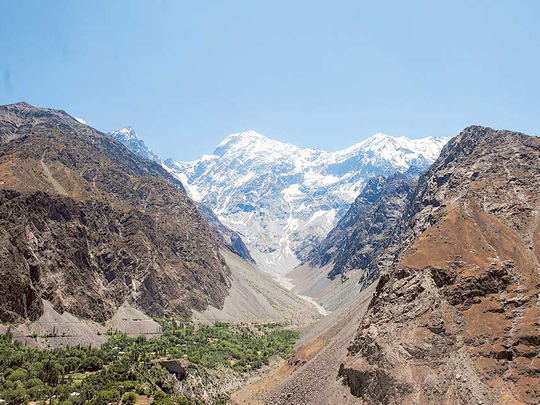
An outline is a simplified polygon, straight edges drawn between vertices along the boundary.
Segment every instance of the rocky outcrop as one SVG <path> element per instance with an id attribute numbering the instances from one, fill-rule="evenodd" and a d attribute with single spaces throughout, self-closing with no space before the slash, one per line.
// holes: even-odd
<path id="1" fill-rule="evenodd" d="M 414 167 L 403 173 L 399 173 L 389 176 L 379 176 L 371 178 L 344 216 L 324 240 L 319 248 L 313 250 L 310 260 L 310 265 L 322 267 L 331 264 L 331 269 L 328 276 L 331 280 L 338 276 L 345 280 L 349 271 L 359 270 L 363 272 L 360 282 L 364 285 L 369 284 L 378 278 L 388 260 L 392 256 L 390 248 L 396 225 L 402 216 L 411 193 L 415 187 L 420 170 Z"/>
<path id="2" fill-rule="evenodd" d="M 159 365 L 166 369 L 167 371 L 175 376 L 178 381 L 183 381 L 187 376 L 188 372 L 188 368 L 193 365 L 186 360 L 181 360 L 183 359 L 178 360 L 169 360 L 159 361 Z"/>
<path id="3" fill-rule="evenodd" d="M 128 125 L 122 129 L 108 133 L 112 137 L 120 142 L 136 155 L 144 158 L 150 160 L 154 161 L 160 164 L 164 163 L 161 157 L 153 153 L 151 149 L 147 147 L 143 140 L 139 139 L 137 134 L 132 127 Z"/>
<path id="4" fill-rule="evenodd" d="M 255 264 L 254 260 L 250 254 L 248 249 L 244 242 L 238 233 L 227 227 L 223 224 L 215 214 L 212 209 L 203 203 L 197 203 L 197 206 L 202 215 L 211 227 L 216 237 L 225 248 L 245 259 L 250 263 Z"/>
<path id="5" fill-rule="evenodd" d="M 369 404 L 537 404 L 540 400 L 540 311 L 538 305 L 540 282 L 540 191 L 540 139 L 513 132 L 480 127 L 469 127 L 446 145 L 439 158 L 422 177 L 396 228 L 396 254 L 392 270 L 381 278 L 369 309 L 361 324 L 339 373 L 354 395 Z"/>
<path id="6" fill-rule="evenodd" d="M 3 142 L 0 146 L 0 275 L 0 294 L 7 299 L 0 300 L 0 320 L 15 321 L 25 318 L 36 319 L 42 313 L 42 299 L 48 300 L 59 313 L 67 311 L 81 317 L 101 321 L 110 318 L 122 303 L 127 301 L 151 316 L 189 316 L 193 309 L 202 310 L 210 304 L 221 307 L 230 285 L 230 272 L 219 252 L 219 245 L 210 228 L 179 182 L 157 163 L 136 156 L 114 139 L 78 122 L 63 111 L 37 108 L 22 103 L 0 107 L 0 132 Z"/>

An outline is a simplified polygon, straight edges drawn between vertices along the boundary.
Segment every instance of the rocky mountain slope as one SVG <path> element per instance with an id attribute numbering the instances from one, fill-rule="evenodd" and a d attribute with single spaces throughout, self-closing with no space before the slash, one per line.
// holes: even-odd
<path id="1" fill-rule="evenodd" d="M 204 310 L 193 310 L 192 319 L 195 324 L 208 324 L 216 322 L 229 322 L 233 323 L 250 322 L 260 323 L 291 322 L 297 327 L 304 327 L 322 317 L 315 306 L 280 285 L 266 273 L 231 251 L 221 248 L 221 253 L 231 271 L 231 285 L 223 304 L 217 307 L 210 303 Z M 50 302 L 43 300 L 43 314 L 35 321 L 11 325 L 0 324 L 0 333 L 6 333 L 9 327 L 15 339 L 37 348 L 52 348 L 81 345 L 99 346 L 108 339 L 107 330 L 118 330 L 133 337 L 143 334 L 148 338 L 160 336 L 162 329 L 160 324 L 126 302 L 122 304 L 107 322 L 98 322 L 74 316 L 68 312 L 57 313 Z"/>
<path id="2" fill-rule="evenodd" d="M 219 252 L 219 244 L 210 228 L 179 182 L 157 163 L 135 156 L 118 141 L 75 120 L 63 111 L 33 107 L 25 103 L 0 107 L 0 274 L 2 280 L 0 287 L 0 320 L 12 322 L 27 318 L 35 321 L 43 312 L 44 300 L 51 302 L 53 310 L 99 321 L 109 319 L 125 301 L 153 316 L 189 316 L 193 309 L 203 310 L 210 304 L 218 308 L 222 306 L 230 285 L 230 272 Z"/>
<path id="3" fill-rule="evenodd" d="M 256 262 L 254 260 L 251 256 L 247 247 L 242 239 L 237 232 L 234 231 L 224 225 L 215 214 L 211 208 L 202 203 L 195 203 L 201 214 L 210 226 L 214 232 L 214 234 L 222 246 L 253 264 Z"/>
<path id="4" fill-rule="evenodd" d="M 269 275 L 239 256 L 227 251 L 221 252 L 232 272 L 230 294 L 225 298 L 225 302 L 222 308 L 217 308 L 210 306 L 203 312 L 195 311 L 193 317 L 194 321 L 203 323 L 224 322 L 253 322 L 257 323 L 280 322 L 292 322 L 297 327 L 313 323 L 322 316 L 315 306 L 280 285 Z"/>
<path id="5" fill-rule="evenodd" d="M 469 127 L 445 146 L 439 158 L 421 178 L 397 227 L 392 244 L 397 246 L 397 254 L 391 271 L 380 280 L 374 297 L 339 372 L 352 394 L 363 404 L 536 404 L 540 402 L 540 310 L 538 304 L 540 279 L 540 139 L 513 132 L 480 127 Z"/>
<path id="6" fill-rule="evenodd" d="M 358 324 L 367 310 L 375 285 L 375 283 L 360 292 L 356 299 L 349 302 L 305 331 L 297 344 L 296 354 L 264 377 L 247 385 L 232 395 L 229 402 L 232 405 L 345 405 L 362 403 L 360 399 L 350 394 L 348 386 L 344 385 L 340 379 L 336 378 L 337 371 L 347 356 L 347 347 L 356 334 Z"/>
<path id="7" fill-rule="evenodd" d="M 216 237 L 221 244 L 229 250 L 241 256 L 250 262 L 254 263 L 254 259 L 252 258 L 246 245 L 238 233 L 227 227 L 220 221 L 211 208 L 202 202 L 198 202 L 197 206 L 202 215 L 212 228 Z M 143 140 L 139 138 L 137 134 L 130 125 L 119 130 L 107 133 L 120 142 L 135 154 L 143 158 L 154 161 L 162 165 L 165 169 L 169 170 L 160 157 L 154 153 L 151 149 L 147 147 Z"/>
<path id="8" fill-rule="evenodd" d="M 342 280 L 347 279 L 350 272 L 359 271 L 363 273 L 360 279 L 361 284 L 371 283 L 379 277 L 381 269 L 384 265 L 382 256 L 392 258 L 389 243 L 395 233 L 395 227 L 402 216 L 411 193 L 415 188 L 419 172 L 415 167 L 411 167 L 406 173 L 396 173 L 390 176 L 381 175 L 370 179 L 342 219 L 337 224 L 310 257 L 310 266 L 319 267 L 330 265 L 331 269 L 328 275 L 331 279 L 340 276 Z"/>
<path id="9" fill-rule="evenodd" d="M 306 259 L 313 246 L 317 245 L 334 226 L 357 196 L 369 177 L 404 172 L 412 166 L 425 169 L 433 162 L 448 138 L 429 138 L 412 140 L 379 134 L 344 150 L 330 153 L 322 150 L 301 148 L 269 139 L 253 131 L 231 135 L 218 145 L 213 154 L 192 162 L 178 162 L 168 159 L 165 164 L 184 184 L 193 198 L 210 206 L 224 224 L 240 234 L 258 265 L 269 271 L 284 274 Z"/>

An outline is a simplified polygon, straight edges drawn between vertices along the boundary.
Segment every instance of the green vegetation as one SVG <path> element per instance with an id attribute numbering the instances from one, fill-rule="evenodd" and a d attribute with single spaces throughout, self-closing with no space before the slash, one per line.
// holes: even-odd
<path id="1" fill-rule="evenodd" d="M 137 394 L 152 397 L 154 404 L 173 404 L 188 405 L 193 403 L 184 398 L 172 395 L 175 379 L 162 367 L 157 364 L 162 359 L 186 359 L 204 368 L 217 368 L 224 367 L 243 372 L 256 369 L 269 362 L 270 358 L 275 355 L 287 357 L 293 352 L 294 343 L 298 337 L 298 332 L 289 330 L 280 324 L 245 324 L 235 325 L 220 323 L 195 330 L 191 322 L 161 321 L 163 332 L 161 337 L 147 340 L 145 336 L 131 338 L 121 333 L 111 333 L 106 343 L 100 348 L 78 346 L 44 351 L 31 348 L 13 340 L 9 332 L 5 335 L 0 335 L 0 397 L 8 404 L 24 404 L 30 401 L 48 401 L 49 405 L 94 404 L 136 404 Z"/>

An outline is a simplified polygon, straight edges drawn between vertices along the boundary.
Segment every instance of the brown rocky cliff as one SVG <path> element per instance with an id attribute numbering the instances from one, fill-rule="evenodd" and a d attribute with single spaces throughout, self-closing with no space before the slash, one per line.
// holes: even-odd
<path id="1" fill-rule="evenodd" d="M 540 315 L 538 301 L 540 282 L 540 139 L 513 132 L 470 126 L 444 148 L 439 158 L 422 177 L 398 227 L 400 232 L 398 254 L 391 272 L 382 277 L 369 309 L 350 348 L 347 361 L 341 366 L 340 373 L 353 394 L 370 404 L 540 404 Z"/>
<path id="2" fill-rule="evenodd" d="M 78 122 L 63 111 L 37 108 L 22 103 L 0 107 L 0 213 L 0 275 L 4 281 L 0 286 L 0 320 L 13 321 L 23 318 L 35 319 L 41 314 L 41 298 L 52 302 L 56 310 L 69 312 L 99 321 L 109 318 L 123 301 L 127 300 L 152 316 L 189 316 L 192 309 L 202 310 L 209 304 L 220 307 L 228 293 L 230 272 L 219 253 L 219 246 L 210 228 L 184 190 L 181 184 L 157 164 L 136 156 L 112 138 Z"/>

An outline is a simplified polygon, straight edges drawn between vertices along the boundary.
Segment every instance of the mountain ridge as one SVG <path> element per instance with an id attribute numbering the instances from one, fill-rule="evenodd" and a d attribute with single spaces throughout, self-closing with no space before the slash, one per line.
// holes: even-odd
<path id="1" fill-rule="evenodd" d="M 367 178 L 381 174 L 389 175 L 416 166 L 421 170 L 426 169 L 449 138 L 442 137 L 413 140 L 381 134 L 376 135 L 341 151 L 329 152 L 319 149 L 306 149 L 270 139 L 254 131 L 248 131 L 229 135 L 219 144 L 212 155 L 204 155 L 201 159 L 190 162 L 177 162 L 170 159 L 165 162 L 170 171 L 180 179 L 194 199 L 211 206 L 222 222 L 240 234 L 248 246 L 257 263 L 266 270 L 283 274 L 307 259 L 311 248 L 320 242 L 345 212 L 360 192 Z"/>
<path id="2" fill-rule="evenodd" d="M 348 279 L 348 272 L 362 271 L 359 283 L 364 287 L 368 284 L 375 281 L 386 269 L 388 260 L 392 255 L 388 241 L 403 214 L 408 199 L 416 186 L 420 172 L 413 167 L 404 173 L 398 172 L 389 176 L 379 176 L 370 178 L 366 185 L 349 209 L 309 258 L 310 266 L 317 267 L 331 265 L 331 270 L 328 275 L 331 280 L 340 275 L 342 280 Z"/>
<path id="3" fill-rule="evenodd" d="M 540 284 L 539 243 L 540 201 L 538 193 L 540 186 L 540 138 L 510 131 L 473 126 L 465 129 L 444 147 L 439 158 L 422 176 L 398 226 L 393 243 L 398 248 L 391 270 L 380 279 L 377 289 L 339 373 L 354 395 L 372 404 L 425 403 L 497 403 L 536 404 L 540 398 L 537 357 L 540 339 L 538 325 L 540 314 L 537 304 L 538 288 Z M 385 380 L 384 389 L 367 389 L 378 385 Z"/>
<path id="4" fill-rule="evenodd" d="M 430 404 L 464 405 L 469 404 L 538 404 L 540 396 L 538 355 L 540 351 L 538 293 L 540 286 L 540 169 L 540 138 L 509 131 L 471 125 L 462 131 L 446 145 L 433 165 L 421 175 L 399 210 L 399 217 L 391 232 L 382 233 L 386 249 L 391 249 L 386 273 L 336 312 L 344 311 L 342 320 L 332 314 L 323 321 L 339 324 L 339 328 L 321 327 L 304 340 L 297 353 L 310 353 L 311 357 L 297 366 L 296 362 L 289 363 L 291 370 L 286 379 L 273 376 L 258 385 L 271 387 L 252 395 L 253 387 L 245 390 L 247 398 L 265 396 L 265 402 L 277 405 L 309 403 L 323 404 L 334 403 L 386 405 L 411 404 L 419 405 Z M 375 203 L 385 186 L 374 179 L 373 187 L 360 200 L 372 197 Z M 372 241 L 367 237 L 358 250 L 372 246 Z M 371 260 L 376 268 L 381 255 L 371 255 Z M 373 214 L 368 204 L 368 210 L 358 211 Z M 323 339 L 322 348 L 314 346 Z M 355 221 L 365 221 L 361 215 Z"/>
<path id="5" fill-rule="evenodd" d="M 182 182 L 193 199 L 210 207 L 224 226 L 238 233 L 259 266 L 280 278 L 288 271 L 309 258 L 310 250 L 324 238 L 360 192 L 367 178 L 381 174 L 391 175 L 395 172 L 404 172 L 414 165 L 423 171 L 437 156 L 439 151 L 449 138 L 445 137 L 429 137 L 411 140 L 405 137 L 395 137 L 378 133 L 341 151 L 329 152 L 313 148 L 302 148 L 292 144 L 274 140 L 252 130 L 232 134 L 224 138 L 216 147 L 212 155 L 203 155 L 200 159 L 189 162 L 179 162 L 173 159 L 155 159 L 156 155 L 139 138 L 130 126 L 108 133 L 120 140 L 134 152 L 157 161 Z"/>
<path id="6" fill-rule="evenodd" d="M 162 165 L 163 161 L 159 155 L 154 154 L 152 150 L 148 148 L 142 139 L 140 139 L 134 129 L 129 125 L 127 125 L 119 130 L 110 132 L 108 134 L 123 144 L 135 154 L 145 158 L 156 162 Z"/>
<path id="7" fill-rule="evenodd" d="M 241 237 L 234 231 L 222 224 L 219 219 L 214 213 L 210 207 L 200 202 L 197 202 L 197 207 L 205 219 L 212 228 L 218 240 L 229 250 L 244 258 L 249 262 L 254 263 L 254 259 L 251 256 Z M 108 132 L 108 135 L 121 143 L 136 155 L 145 159 L 155 162 L 168 171 L 168 167 L 161 157 L 153 153 L 151 149 L 147 147 L 143 140 L 139 138 L 137 134 L 131 126 L 128 125 L 117 131 Z"/>
<path id="8" fill-rule="evenodd" d="M 1 295 L 6 298 L 0 304 L 0 320 L 14 322 L 25 319 L 36 320 L 43 312 L 43 300 L 49 301 L 55 310 L 98 321 L 108 320 L 126 300 L 153 316 L 189 316 L 193 309 L 203 310 L 209 305 L 221 307 L 230 286 L 230 272 L 219 252 L 219 244 L 210 228 L 186 193 L 182 184 L 159 164 L 135 155 L 113 138 L 79 122 L 62 110 L 33 107 L 26 103 L 0 106 L 0 249 Z"/>

